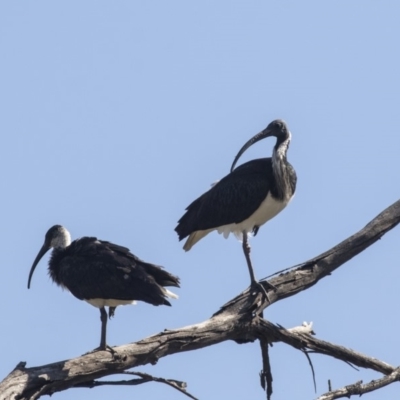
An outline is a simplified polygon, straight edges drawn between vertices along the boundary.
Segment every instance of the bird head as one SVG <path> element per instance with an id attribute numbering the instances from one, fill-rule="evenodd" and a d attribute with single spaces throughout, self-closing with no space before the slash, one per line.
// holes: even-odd
<path id="1" fill-rule="evenodd" d="M 70 245 L 71 241 L 71 236 L 67 229 L 60 225 L 55 225 L 49 229 L 46 234 L 44 243 L 36 257 L 33 263 L 29 274 L 28 283 L 28 289 L 30 288 L 30 284 L 33 273 L 37 265 L 41 259 L 48 250 L 52 248 L 64 248 Z"/>
<path id="2" fill-rule="evenodd" d="M 247 142 L 245 143 L 236 156 L 232 164 L 230 173 L 232 172 L 237 162 L 242 154 L 250 147 L 257 142 L 265 138 L 270 137 L 277 137 L 277 144 L 285 140 L 289 137 L 290 133 L 288 128 L 286 124 L 283 120 L 277 119 L 268 124 L 268 125 L 265 129 L 258 133 Z"/>

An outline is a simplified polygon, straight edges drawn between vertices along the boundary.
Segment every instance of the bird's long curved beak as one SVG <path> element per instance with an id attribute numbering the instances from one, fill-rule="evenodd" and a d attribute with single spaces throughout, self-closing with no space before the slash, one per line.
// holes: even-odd
<path id="1" fill-rule="evenodd" d="M 272 134 L 271 130 L 267 128 L 258 133 L 252 138 L 247 142 L 245 143 L 236 156 L 233 162 L 231 167 L 230 172 L 232 172 L 237 162 L 243 153 L 250 147 L 257 142 L 265 138 L 272 136 Z"/>
<path id="2" fill-rule="evenodd" d="M 36 257 L 34 261 L 29 274 L 28 283 L 27 287 L 30 288 L 30 284 L 33 273 L 37 265 L 43 256 L 50 248 L 47 243 L 44 243 L 42 247 Z"/>

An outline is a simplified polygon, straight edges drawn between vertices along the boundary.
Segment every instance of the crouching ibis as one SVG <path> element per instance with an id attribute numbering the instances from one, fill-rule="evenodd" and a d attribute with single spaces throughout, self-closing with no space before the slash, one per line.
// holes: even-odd
<path id="1" fill-rule="evenodd" d="M 136 300 L 143 301 L 156 306 L 163 305 L 171 306 L 167 298 L 175 298 L 179 297 L 164 287 L 167 286 L 179 287 L 179 278 L 171 274 L 160 267 L 143 261 L 130 252 L 128 248 L 92 237 L 85 237 L 75 240 L 71 243 L 70 233 L 63 226 L 55 225 L 49 229 L 45 236 L 45 241 L 34 261 L 29 274 L 28 285 L 29 290 L 33 273 L 37 265 L 45 253 L 51 248 L 53 249 L 49 262 L 49 274 L 53 281 L 61 287 L 70 291 L 76 298 L 83 300 L 100 309 L 101 321 L 101 338 L 98 350 L 105 350 L 110 347 L 106 344 L 107 313 L 105 307 L 109 307 L 109 317 L 113 316 L 116 307 L 121 305 L 134 304 Z"/>

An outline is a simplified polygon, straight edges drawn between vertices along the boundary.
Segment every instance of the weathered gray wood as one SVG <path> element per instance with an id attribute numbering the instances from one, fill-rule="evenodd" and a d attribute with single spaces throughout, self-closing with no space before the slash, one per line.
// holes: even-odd
<path id="1" fill-rule="evenodd" d="M 354 384 L 348 385 L 340 389 L 329 392 L 319 397 L 317 400 L 332 400 L 342 398 L 350 398 L 350 396 L 355 395 L 359 397 L 363 394 L 374 391 L 381 388 L 393 383 L 400 381 L 400 368 L 397 368 L 390 374 L 380 379 L 373 380 L 366 384 L 362 384 L 362 381 L 357 382 Z"/>
<path id="2" fill-rule="evenodd" d="M 275 286 L 278 290 L 274 291 L 267 286 L 269 285 L 264 285 L 265 289 L 268 293 L 270 303 L 264 304 L 262 308 L 266 308 L 275 302 L 294 295 L 315 285 L 319 280 L 328 276 L 335 270 L 379 240 L 383 235 L 395 227 L 400 221 L 400 199 L 382 212 L 358 232 L 340 243 L 331 249 L 313 258 L 290 269 L 290 271 L 282 273 L 268 280 L 269 283 Z M 223 312 L 246 312 L 246 306 L 248 306 L 248 289 L 224 305 L 216 314 Z"/>
<path id="3" fill-rule="evenodd" d="M 117 357 L 113 357 L 110 352 L 97 352 L 76 358 L 42 366 L 27 368 L 21 362 L 0 384 L 0 400 L 29 399 L 36 399 L 43 395 L 65 390 L 85 382 L 90 382 L 105 376 L 115 374 L 133 367 L 148 364 L 154 364 L 161 358 L 175 353 L 199 349 L 229 340 L 234 340 L 243 343 L 259 339 L 265 342 L 282 341 L 298 349 L 306 349 L 347 361 L 364 368 L 369 368 L 387 375 L 394 372 L 395 368 L 383 362 L 315 338 L 309 335 L 291 333 L 266 321 L 257 315 L 262 315 L 262 310 L 269 304 L 260 304 L 258 310 L 253 297 L 247 290 L 226 304 L 207 321 L 175 330 L 168 330 L 134 343 L 116 347 Z M 298 267 L 272 278 L 269 282 L 277 287 L 277 291 L 268 290 L 268 295 L 272 303 L 294 295 L 314 285 L 321 279 L 327 276 L 347 261 L 367 248 L 400 222 L 400 199 L 380 214 L 360 231 L 328 251 L 302 264 Z"/>

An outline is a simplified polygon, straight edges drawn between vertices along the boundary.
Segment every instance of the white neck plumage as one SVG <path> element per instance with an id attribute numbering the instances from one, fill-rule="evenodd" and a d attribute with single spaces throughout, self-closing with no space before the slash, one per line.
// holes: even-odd
<path id="1" fill-rule="evenodd" d="M 289 201 L 293 194 L 290 184 L 289 174 L 287 169 L 287 165 L 286 154 L 290 143 L 291 137 L 290 131 L 288 136 L 277 148 L 275 147 L 273 152 L 272 159 L 272 164 L 273 172 L 275 177 L 278 194 L 280 199 L 284 201 Z"/>

